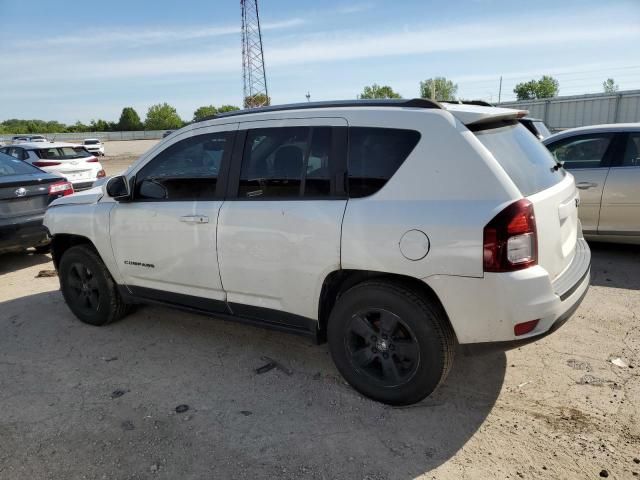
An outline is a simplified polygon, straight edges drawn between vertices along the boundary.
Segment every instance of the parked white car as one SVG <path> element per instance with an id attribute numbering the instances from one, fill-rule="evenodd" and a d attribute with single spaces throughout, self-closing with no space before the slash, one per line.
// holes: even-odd
<path id="1" fill-rule="evenodd" d="M 75 191 L 91 188 L 95 180 L 105 176 L 105 171 L 96 156 L 86 151 L 83 146 L 66 143 L 42 143 L 38 142 L 32 143 L 27 142 L 0 148 L 0 152 L 2 152 L 29 163 L 49 173 L 55 173 L 62 176 L 72 183 Z"/>
<path id="2" fill-rule="evenodd" d="M 38 143 L 47 142 L 47 140 L 44 136 L 40 135 L 28 135 L 24 136 L 16 136 L 12 137 L 12 144 L 27 143 L 29 142 L 34 143 Z"/>
<path id="3" fill-rule="evenodd" d="M 453 362 L 456 344 L 492 344 L 499 349 L 530 342 L 557 329 L 572 315 L 589 289 L 590 251 L 582 236 L 577 214 L 578 195 L 573 177 L 557 166 L 550 152 L 516 120 L 527 112 L 489 107 L 441 104 L 421 99 L 413 100 L 312 103 L 236 112 L 189 125 L 160 142 L 120 176 L 110 178 L 106 185 L 53 202 L 44 221 L 52 236 L 52 251 L 65 301 L 80 321 L 101 326 L 125 316 L 131 303 L 161 303 L 328 340 L 331 354 L 340 372 L 355 389 L 376 400 L 397 405 L 418 402 L 443 382 Z"/>
<path id="4" fill-rule="evenodd" d="M 89 138 L 83 140 L 83 145 L 86 150 L 95 155 L 100 156 L 104 156 L 105 152 L 104 144 L 100 140 L 96 138 Z"/>

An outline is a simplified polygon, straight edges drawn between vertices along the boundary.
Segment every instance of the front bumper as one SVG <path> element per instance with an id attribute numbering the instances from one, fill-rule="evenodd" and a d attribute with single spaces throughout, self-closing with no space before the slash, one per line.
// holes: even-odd
<path id="1" fill-rule="evenodd" d="M 23 249 L 42 245 L 46 245 L 49 241 L 47 231 L 43 225 L 43 220 L 44 214 L 40 214 L 31 216 L 0 220 L 0 253 L 10 251 Z"/>
<path id="2" fill-rule="evenodd" d="M 590 278 L 590 251 L 585 240 L 580 237 L 572 263 L 552 283 L 547 272 L 541 265 L 519 271 L 506 273 L 485 273 L 484 278 L 454 277 L 450 276 L 431 277 L 425 280 L 439 297 L 447 313 L 460 344 L 533 341 L 550 331 L 558 328 L 557 322 L 564 323 L 577 308 L 584 297 L 589 286 Z M 514 332 L 515 325 L 537 319 L 538 323 L 534 330 L 524 335 L 516 336 Z"/>

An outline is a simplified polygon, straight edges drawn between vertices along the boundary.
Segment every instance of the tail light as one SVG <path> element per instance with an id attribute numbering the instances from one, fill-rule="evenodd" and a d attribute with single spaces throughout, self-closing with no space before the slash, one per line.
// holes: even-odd
<path id="1" fill-rule="evenodd" d="M 74 193 L 73 185 L 67 181 L 59 182 L 49 185 L 49 195 L 61 196 L 65 196 L 70 195 Z"/>
<path id="2" fill-rule="evenodd" d="M 34 160 L 33 165 L 37 167 L 48 167 L 61 165 L 61 162 L 51 161 L 35 161 Z"/>
<path id="3" fill-rule="evenodd" d="M 535 217 L 532 203 L 526 199 L 522 199 L 508 206 L 492 219 L 484 229 L 484 272 L 509 272 L 524 269 L 537 264 L 537 238 Z"/>
<path id="4" fill-rule="evenodd" d="M 89 159 L 85 161 L 88 163 L 98 163 L 99 161 L 97 157 L 92 157 Z"/>
<path id="5" fill-rule="evenodd" d="M 106 174 L 105 170 L 101 169 L 103 170 L 98 171 L 97 174 L 97 178 L 102 178 L 106 176 Z"/>

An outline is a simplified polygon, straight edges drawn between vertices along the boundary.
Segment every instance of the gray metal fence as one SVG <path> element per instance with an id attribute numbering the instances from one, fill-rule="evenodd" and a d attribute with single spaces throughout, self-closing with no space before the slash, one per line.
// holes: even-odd
<path id="1" fill-rule="evenodd" d="M 548 99 L 511 102 L 502 102 L 498 106 L 529 110 L 531 117 L 543 119 L 551 130 L 559 130 L 590 125 L 614 123 L 627 123 L 640 122 L 640 90 L 631 90 L 607 94 L 594 94 L 574 96 L 558 97 Z"/>
<path id="2" fill-rule="evenodd" d="M 166 130 L 159 130 L 157 131 L 135 131 L 113 132 L 91 132 L 69 133 L 55 133 L 42 134 L 46 139 L 64 142 L 80 142 L 86 138 L 97 138 L 103 141 L 117 141 L 155 139 L 161 139 Z M 17 136 L 20 134 L 1 134 L 0 141 L 10 141 L 13 136 Z M 24 136 L 37 135 L 35 134 L 24 134 Z"/>

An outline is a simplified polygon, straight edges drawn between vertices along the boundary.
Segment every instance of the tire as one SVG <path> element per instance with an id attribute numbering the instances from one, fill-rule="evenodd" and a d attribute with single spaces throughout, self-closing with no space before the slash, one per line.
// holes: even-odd
<path id="1" fill-rule="evenodd" d="M 128 305 L 124 303 L 118 291 L 117 286 L 103 262 L 93 248 L 85 245 L 71 247 L 63 254 L 59 266 L 59 275 L 62 294 L 67 304 L 76 317 L 85 323 L 96 326 L 103 326 L 118 320 L 126 315 L 129 310 Z"/>
<path id="2" fill-rule="evenodd" d="M 368 281 L 351 288 L 339 298 L 330 315 L 328 326 L 328 339 L 331 355 L 339 371 L 352 387 L 371 399 L 392 405 L 409 405 L 420 401 L 432 393 L 445 379 L 452 365 L 455 354 L 455 337 L 445 313 L 438 304 L 411 290 L 395 283 L 380 281 Z"/>

